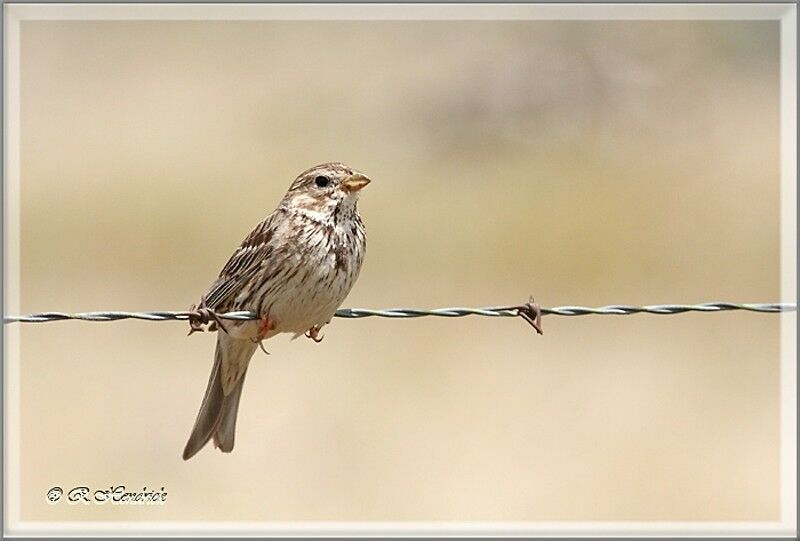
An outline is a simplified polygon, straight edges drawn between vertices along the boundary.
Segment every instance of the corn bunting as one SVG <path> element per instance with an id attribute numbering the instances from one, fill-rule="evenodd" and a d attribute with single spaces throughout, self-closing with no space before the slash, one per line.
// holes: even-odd
<path id="1" fill-rule="evenodd" d="M 215 359 L 204 397 L 192 431 L 183 453 L 183 460 L 191 459 L 211 438 L 222 452 L 231 452 L 234 446 L 236 418 L 243 385 L 249 361 L 262 341 L 280 333 L 304 334 L 315 341 L 321 341 L 320 329 L 329 322 L 357 279 L 365 253 L 366 233 L 356 207 L 360 190 L 371 181 L 366 176 L 341 163 L 326 163 L 307 170 L 297 177 L 276 209 L 253 229 L 233 254 L 201 300 L 200 309 L 213 317 L 208 330 L 218 330 Z M 231 311 L 251 311 L 259 318 L 248 321 L 220 320 L 216 314 Z M 202 322 L 191 321 L 192 331 L 203 329 Z"/>

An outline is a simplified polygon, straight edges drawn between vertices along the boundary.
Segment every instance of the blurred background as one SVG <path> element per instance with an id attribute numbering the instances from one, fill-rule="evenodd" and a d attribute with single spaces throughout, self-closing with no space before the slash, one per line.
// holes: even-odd
<path id="1" fill-rule="evenodd" d="M 369 236 L 365 267 L 345 307 L 479 306 L 520 303 L 532 293 L 543 306 L 779 300 L 779 93 L 778 22 L 447 22 L 69 22 L 25 21 L 22 27 L 22 311 L 63 311 L 183 309 L 197 301 L 240 241 L 276 204 L 297 173 L 322 161 L 344 161 L 375 179 L 359 203 Z M 544 318 L 544 337 L 515 319 L 333 320 L 322 343 L 277 337 L 252 362 L 240 410 L 236 448 L 229 456 L 208 447 L 188 463 L 180 459 L 210 372 L 215 335 L 187 336 L 185 323 L 58 323 L 22 326 L 22 520 L 374 521 L 775 520 L 779 517 L 779 318 L 771 314 L 725 313 L 622 317 Z M 44 496 L 52 485 L 101 488 L 119 484 L 134 490 L 166 488 L 165 506 L 50 506 Z"/>

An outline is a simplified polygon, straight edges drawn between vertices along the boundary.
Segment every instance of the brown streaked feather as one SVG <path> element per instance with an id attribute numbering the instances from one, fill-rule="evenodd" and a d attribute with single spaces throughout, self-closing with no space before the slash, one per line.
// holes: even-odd
<path id="1" fill-rule="evenodd" d="M 268 258 L 272 248 L 270 244 L 274 231 L 273 224 L 277 211 L 271 214 L 256 227 L 245 239 L 232 255 L 221 271 L 217 279 L 210 287 L 205 296 L 206 305 L 210 308 L 217 311 L 227 311 L 233 309 L 236 295 L 241 292 L 242 287 L 254 273 L 260 269 L 262 262 Z"/>

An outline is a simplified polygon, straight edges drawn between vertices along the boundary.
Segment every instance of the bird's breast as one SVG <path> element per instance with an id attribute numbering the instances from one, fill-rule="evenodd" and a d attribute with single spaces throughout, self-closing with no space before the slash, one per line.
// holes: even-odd
<path id="1" fill-rule="evenodd" d="M 356 228 L 338 228 L 318 229 L 306 233 L 290 255 L 290 269 L 286 272 L 284 283 L 268 298 L 264 299 L 266 312 L 275 322 L 279 331 L 298 333 L 303 332 L 316 325 L 322 325 L 328 322 L 345 299 L 355 282 L 363 260 L 365 245 L 363 237 L 356 234 Z"/>

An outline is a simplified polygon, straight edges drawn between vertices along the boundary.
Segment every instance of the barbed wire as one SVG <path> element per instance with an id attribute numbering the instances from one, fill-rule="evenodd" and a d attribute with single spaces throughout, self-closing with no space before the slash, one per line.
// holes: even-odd
<path id="1" fill-rule="evenodd" d="M 749 303 L 710 302 L 698 304 L 669 304 L 640 306 L 622 305 L 611 305 L 593 308 L 580 306 L 539 307 L 541 315 L 575 316 L 592 315 L 625 315 L 642 314 L 671 315 L 692 312 L 720 312 L 737 310 L 766 313 L 793 312 L 797 310 L 796 303 Z M 379 309 L 345 308 L 336 311 L 335 317 L 350 319 L 373 317 L 403 319 L 425 317 L 454 317 L 475 316 L 498 317 L 518 317 L 536 307 L 530 303 L 522 305 L 476 308 L 456 307 L 429 309 L 397 308 Z M 41 312 L 24 315 L 4 316 L 4 324 L 15 323 L 40 323 L 69 320 L 92 321 L 116 321 L 129 319 L 149 321 L 187 321 L 197 316 L 199 312 L 195 311 L 144 311 L 140 312 L 118 311 L 102 311 L 71 313 L 59 312 Z M 216 314 L 220 319 L 231 320 L 253 320 L 258 318 L 254 313 L 243 311 Z"/>

